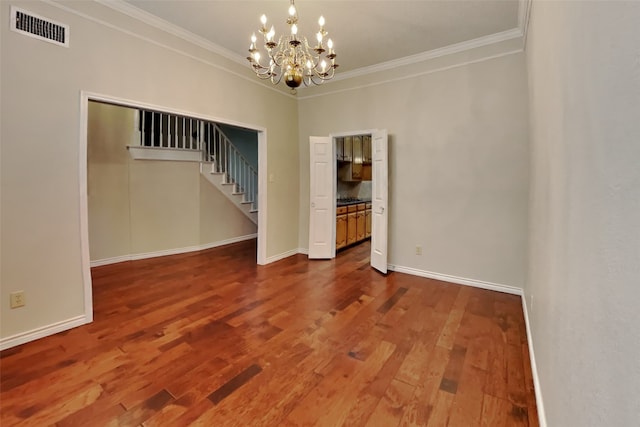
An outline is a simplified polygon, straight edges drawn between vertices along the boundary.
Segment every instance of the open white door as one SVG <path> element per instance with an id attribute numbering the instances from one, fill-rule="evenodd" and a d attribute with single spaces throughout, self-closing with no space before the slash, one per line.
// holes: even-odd
<path id="1" fill-rule="evenodd" d="M 327 259 L 335 257 L 334 231 L 335 215 L 335 200 L 333 189 L 335 178 L 335 157 L 333 151 L 332 137 L 315 137 L 311 136 L 310 141 L 310 208 L 309 231 L 309 252 L 308 257 L 315 259 L 323 258 Z"/>
<path id="2" fill-rule="evenodd" d="M 372 136 L 372 219 L 371 254 L 370 258 L 371 266 L 383 273 L 387 274 L 387 244 L 388 222 L 388 139 L 386 130 L 375 130 Z"/>

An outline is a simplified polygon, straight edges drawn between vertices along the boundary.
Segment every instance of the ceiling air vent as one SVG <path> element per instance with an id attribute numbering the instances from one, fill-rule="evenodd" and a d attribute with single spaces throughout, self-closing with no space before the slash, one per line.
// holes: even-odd
<path id="1" fill-rule="evenodd" d="M 11 29 L 22 34 L 55 44 L 67 47 L 69 46 L 68 37 L 69 39 L 69 26 L 57 23 L 47 18 L 42 17 L 27 11 L 12 6 L 11 11 Z"/>

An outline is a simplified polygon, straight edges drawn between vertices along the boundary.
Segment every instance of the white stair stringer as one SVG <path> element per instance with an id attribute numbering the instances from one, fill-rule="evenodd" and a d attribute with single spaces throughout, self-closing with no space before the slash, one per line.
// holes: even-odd
<path id="1" fill-rule="evenodd" d="M 226 182 L 227 175 L 225 173 L 217 172 L 212 172 L 213 168 L 211 162 L 201 162 L 200 167 L 201 174 L 215 187 L 220 191 L 246 216 L 255 224 L 257 225 L 258 221 L 258 211 L 253 206 L 252 202 L 243 200 L 245 197 L 243 192 L 238 192 L 235 184 L 233 183 Z"/>

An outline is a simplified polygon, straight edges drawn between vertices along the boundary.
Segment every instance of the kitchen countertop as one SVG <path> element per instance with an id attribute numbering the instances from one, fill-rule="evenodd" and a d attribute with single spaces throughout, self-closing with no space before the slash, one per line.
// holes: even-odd
<path id="1" fill-rule="evenodd" d="M 339 207 L 343 206 L 347 206 L 356 204 L 365 203 L 371 203 L 371 200 L 369 199 L 358 199 L 360 200 L 346 201 L 337 200 L 335 204 Z"/>

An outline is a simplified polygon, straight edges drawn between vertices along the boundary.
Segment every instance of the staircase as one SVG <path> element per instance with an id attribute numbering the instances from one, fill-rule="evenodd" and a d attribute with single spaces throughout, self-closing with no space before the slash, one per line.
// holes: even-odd
<path id="1" fill-rule="evenodd" d="M 196 158 L 201 158 L 200 165 L 200 172 L 208 181 L 218 189 L 246 216 L 256 225 L 258 221 L 258 177 L 257 172 L 216 123 L 204 120 L 144 110 L 140 110 L 140 147 L 147 149 L 171 150 L 178 151 L 182 155 L 189 153 L 196 154 Z"/>
<path id="2" fill-rule="evenodd" d="M 230 200 L 256 225 L 258 221 L 258 201 L 257 197 L 258 179 L 257 171 L 251 166 L 247 160 L 233 144 L 230 140 L 215 123 L 209 123 L 205 128 L 203 146 L 204 159 L 201 163 L 200 172 Z"/>

